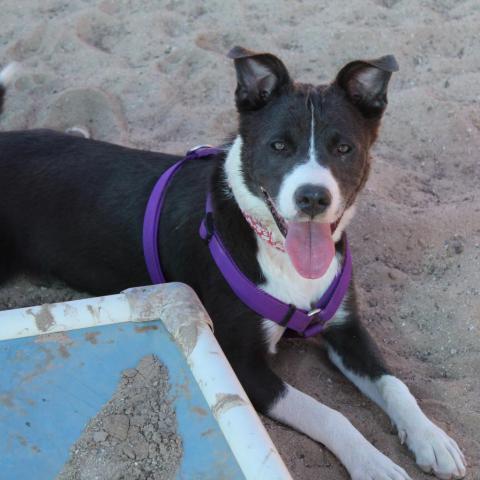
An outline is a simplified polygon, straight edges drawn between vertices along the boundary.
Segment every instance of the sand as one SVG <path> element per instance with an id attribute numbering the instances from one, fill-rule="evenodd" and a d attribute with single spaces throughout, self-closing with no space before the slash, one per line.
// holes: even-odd
<path id="1" fill-rule="evenodd" d="M 224 53 L 235 44 L 275 53 L 285 61 L 295 79 L 320 83 L 329 80 L 349 60 L 395 53 L 402 70 L 392 80 L 389 107 L 376 149 L 373 172 L 360 202 L 358 214 L 349 230 L 358 289 L 364 320 L 379 344 L 390 366 L 409 386 L 428 415 L 458 441 L 468 458 L 470 479 L 480 479 L 480 207 L 478 187 L 480 176 L 480 7 L 477 0 L 396 0 L 219 2 L 155 1 L 24 1 L 3 0 L 0 36 L 0 63 L 19 59 L 25 68 L 9 94 L 0 128 L 62 127 L 86 123 L 94 137 L 133 146 L 179 153 L 198 143 L 218 143 L 235 128 L 236 119 L 233 105 L 234 71 Z M 431 478 L 418 472 L 410 455 L 400 446 L 386 417 L 327 363 L 324 355 L 315 343 L 290 340 L 281 348 L 277 361 L 286 380 L 347 415 L 365 436 L 417 479 Z M 296 480 L 349 478 L 337 460 L 325 448 L 284 426 L 265 420 L 268 429 Z M 57 285 L 43 287 L 23 280 L 0 288 L 0 308 L 69 299 L 75 293 Z"/>
<path id="2" fill-rule="evenodd" d="M 124 371 L 117 390 L 109 401 L 94 418 L 90 420 L 80 438 L 71 448 L 71 455 L 62 472 L 58 476 L 56 480 L 173 480 L 182 456 L 182 442 L 176 431 L 176 418 L 175 413 L 168 399 L 168 371 L 154 356 L 150 355 L 143 358 L 136 367 Z"/>

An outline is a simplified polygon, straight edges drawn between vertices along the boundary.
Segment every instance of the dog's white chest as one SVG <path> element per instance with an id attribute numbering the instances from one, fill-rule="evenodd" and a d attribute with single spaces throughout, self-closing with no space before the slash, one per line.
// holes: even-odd
<path id="1" fill-rule="evenodd" d="M 337 256 L 334 257 L 325 275 L 318 279 L 311 280 L 300 276 L 294 268 L 287 254 L 279 251 L 266 244 L 263 240 L 257 238 L 258 248 L 257 259 L 267 282 L 259 286 L 266 292 L 285 303 L 307 310 L 322 296 L 333 280 L 339 268 L 339 262 Z M 263 326 L 270 353 L 276 353 L 276 345 L 284 333 L 285 328 L 268 319 L 264 319 Z"/>

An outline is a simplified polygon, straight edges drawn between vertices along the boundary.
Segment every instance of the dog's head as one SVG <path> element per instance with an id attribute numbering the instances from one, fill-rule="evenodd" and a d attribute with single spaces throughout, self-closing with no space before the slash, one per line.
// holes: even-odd
<path id="1" fill-rule="evenodd" d="M 252 52 L 236 46 L 228 55 L 234 60 L 237 77 L 236 103 L 239 114 L 239 133 L 227 157 L 226 166 L 227 178 L 237 201 L 249 221 L 269 231 L 276 244 L 284 246 L 296 270 L 305 278 L 318 278 L 326 272 L 335 252 L 334 246 L 353 211 L 353 206 L 357 195 L 364 185 L 370 169 L 369 150 L 376 138 L 380 120 L 387 104 L 387 88 L 391 75 L 398 67 L 394 57 L 387 56 L 372 60 L 352 62 L 343 67 L 331 84 L 316 86 L 293 82 L 283 62 L 272 54 Z"/>

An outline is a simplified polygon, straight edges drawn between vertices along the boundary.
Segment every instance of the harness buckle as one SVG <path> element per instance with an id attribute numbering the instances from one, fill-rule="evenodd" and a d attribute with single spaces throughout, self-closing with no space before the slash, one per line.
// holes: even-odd
<path id="1" fill-rule="evenodd" d="M 311 320 L 309 324 L 303 333 L 303 337 L 307 337 L 315 335 L 321 331 L 325 322 L 323 320 L 319 315 L 322 313 L 322 308 L 316 307 L 309 311 L 307 315 Z"/>
<path id="2" fill-rule="evenodd" d="M 313 317 L 321 313 L 322 311 L 322 309 L 320 308 L 315 308 L 311 310 L 307 313 L 308 318 L 309 317 Z"/>

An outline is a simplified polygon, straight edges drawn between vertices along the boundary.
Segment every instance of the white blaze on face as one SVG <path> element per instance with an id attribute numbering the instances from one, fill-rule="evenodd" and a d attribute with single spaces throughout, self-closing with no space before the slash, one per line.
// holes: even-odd
<path id="1" fill-rule="evenodd" d="M 342 202 L 340 190 L 337 182 L 329 169 L 319 164 L 317 160 L 315 144 L 315 127 L 314 110 L 312 104 L 311 128 L 309 144 L 308 161 L 297 166 L 289 173 L 285 176 L 280 187 L 277 201 L 278 211 L 286 220 L 292 220 L 300 213 L 295 202 L 295 193 L 298 188 L 306 184 L 324 187 L 328 189 L 332 197 L 332 201 L 330 206 L 323 215 L 321 221 L 323 223 L 334 223 L 340 211 Z"/>
<path id="2" fill-rule="evenodd" d="M 295 168 L 284 179 L 280 188 L 278 200 L 278 210 L 287 222 L 287 234 L 285 242 L 285 249 L 296 271 L 303 277 L 309 279 L 318 279 L 325 275 L 335 255 L 335 245 L 332 238 L 331 224 L 337 220 L 341 202 L 338 184 L 329 169 L 319 164 L 316 157 L 314 109 L 312 104 L 311 128 L 309 146 L 308 160 Z M 314 220 L 301 217 L 295 199 L 296 190 L 307 185 L 311 185 L 327 189 L 331 196 L 332 202 L 323 214 Z"/>

